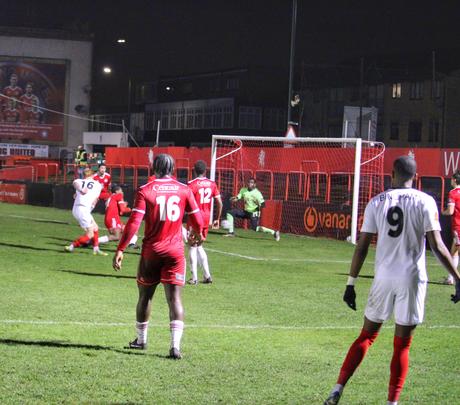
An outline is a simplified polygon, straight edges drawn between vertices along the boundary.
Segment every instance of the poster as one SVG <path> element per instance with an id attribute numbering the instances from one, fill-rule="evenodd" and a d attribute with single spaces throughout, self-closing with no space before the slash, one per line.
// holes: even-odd
<path id="1" fill-rule="evenodd" d="M 66 99 L 68 62 L 64 60 L 9 57 L 0 56 L 0 139 L 4 141 L 37 141 L 59 143 L 64 141 L 66 118 L 62 113 L 67 112 Z"/>

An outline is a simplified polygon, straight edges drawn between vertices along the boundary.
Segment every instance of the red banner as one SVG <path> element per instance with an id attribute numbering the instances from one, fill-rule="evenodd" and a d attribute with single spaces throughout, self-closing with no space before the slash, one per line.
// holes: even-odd
<path id="1" fill-rule="evenodd" d="M 26 204 L 26 185 L 22 184 L 0 184 L 0 201 L 4 202 L 20 204 Z"/>

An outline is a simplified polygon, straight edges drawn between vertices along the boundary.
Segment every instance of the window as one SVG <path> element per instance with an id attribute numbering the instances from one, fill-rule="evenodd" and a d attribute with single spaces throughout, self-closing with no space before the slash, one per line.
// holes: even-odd
<path id="1" fill-rule="evenodd" d="M 263 128 L 267 130 L 276 131 L 281 131 L 285 130 L 286 126 L 286 114 L 284 109 L 278 108 L 264 108 L 264 113 Z"/>
<path id="2" fill-rule="evenodd" d="M 410 83 L 410 99 L 414 100 L 418 100 L 423 98 L 423 82 L 417 81 L 419 82 L 414 82 Z"/>
<path id="3" fill-rule="evenodd" d="M 432 82 L 432 98 L 441 98 L 442 92 L 442 82 L 439 80 L 434 80 L 436 81 Z"/>
<path id="4" fill-rule="evenodd" d="M 429 142 L 431 142 L 435 143 L 439 142 L 439 121 L 432 119 L 431 121 L 430 119 L 429 130 Z"/>
<path id="5" fill-rule="evenodd" d="M 392 122 L 390 125 L 390 140 L 398 140 L 399 138 L 399 123 L 397 122 Z"/>
<path id="6" fill-rule="evenodd" d="M 226 81 L 226 89 L 229 90 L 235 90 L 239 89 L 239 79 L 237 78 L 228 78 Z"/>
<path id="7" fill-rule="evenodd" d="M 410 123 L 409 121 L 408 137 L 408 141 L 411 142 L 419 142 L 421 141 L 422 127 L 422 123 L 418 121 L 411 121 Z"/>
<path id="8" fill-rule="evenodd" d="M 401 83 L 393 83 L 392 88 L 392 97 L 393 99 L 397 99 L 401 98 L 402 94 L 401 87 Z"/>
<path id="9" fill-rule="evenodd" d="M 249 107 L 241 106 L 239 109 L 239 128 L 250 129 L 261 129 L 262 115 L 262 108 L 258 107 Z"/>

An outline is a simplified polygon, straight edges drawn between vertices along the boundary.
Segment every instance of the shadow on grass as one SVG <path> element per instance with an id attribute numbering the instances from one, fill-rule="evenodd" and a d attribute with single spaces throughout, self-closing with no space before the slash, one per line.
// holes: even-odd
<path id="1" fill-rule="evenodd" d="M 96 345 L 76 343 L 69 343 L 57 341 L 38 340 L 36 341 L 28 340 L 6 339 L 0 339 L 0 344 L 11 346 L 27 346 L 48 347 L 53 348 L 76 349 L 82 349 L 100 351 L 112 351 L 118 353 L 129 355 L 133 355 L 148 356 L 162 358 L 170 358 L 166 355 L 154 354 L 149 354 L 144 351 L 139 350 L 135 351 L 126 347 L 120 349 L 109 346 Z"/>
<path id="2" fill-rule="evenodd" d="M 447 286 L 452 287 L 452 285 L 446 285 L 445 283 L 441 282 L 432 281 L 428 281 L 428 284 L 435 285 L 443 285 Z M 361 278 L 366 279 L 374 279 L 374 276 L 370 275 L 360 275 L 357 277 Z M 338 275 L 343 276 L 347 276 L 350 274 L 346 273 L 336 273 Z"/>
<path id="3" fill-rule="evenodd" d="M 137 277 L 133 276 L 124 275 L 116 273 L 95 273 L 85 272 L 73 270 L 62 270 L 62 269 L 58 271 L 74 274 L 93 277 L 105 277 L 123 279 L 137 279 L 135 278 Z"/>
<path id="4" fill-rule="evenodd" d="M 59 252 L 58 250 L 54 249 L 43 248 L 39 247 L 24 245 L 7 243 L 3 242 L 0 242 L 0 246 L 10 247 L 28 250 L 41 251 L 46 251 Z"/>

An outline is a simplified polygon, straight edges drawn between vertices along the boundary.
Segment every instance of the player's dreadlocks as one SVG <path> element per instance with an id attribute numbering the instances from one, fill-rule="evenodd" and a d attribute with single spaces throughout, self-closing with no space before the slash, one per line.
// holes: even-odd
<path id="1" fill-rule="evenodd" d="M 174 159 L 168 154 L 160 154 L 155 157 L 153 164 L 153 170 L 156 175 L 160 178 L 173 173 L 175 164 Z"/>
<path id="2" fill-rule="evenodd" d="M 194 170 L 197 175 L 200 175 L 205 174 L 206 170 L 206 164 L 203 160 L 199 160 L 195 163 L 194 168 Z"/>

